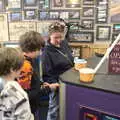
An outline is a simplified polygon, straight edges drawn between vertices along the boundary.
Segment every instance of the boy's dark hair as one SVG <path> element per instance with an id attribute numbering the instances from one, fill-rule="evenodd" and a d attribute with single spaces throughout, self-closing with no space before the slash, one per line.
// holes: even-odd
<path id="1" fill-rule="evenodd" d="M 7 48 L 3 47 L 5 48 L 0 48 L 0 76 L 8 75 L 11 71 L 11 70 L 15 71 L 20 69 L 22 66 L 24 61 L 24 57 L 22 53 L 18 50 L 14 48 Z"/>
<path id="2" fill-rule="evenodd" d="M 38 50 L 40 50 L 43 46 L 44 48 L 44 41 L 41 35 L 40 34 L 40 33 L 33 31 L 29 31 L 31 32 L 26 32 L 26 33 L 20 36 L 20 40 L 19 41 L 20 46 L 23 52 L 32 52 Z"/>

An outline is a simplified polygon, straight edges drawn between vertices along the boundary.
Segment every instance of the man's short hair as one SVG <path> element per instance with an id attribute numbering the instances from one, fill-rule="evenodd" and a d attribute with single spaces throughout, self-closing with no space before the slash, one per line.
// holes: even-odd
<path id="1" fill-rule="evenodd" d="M 54 23 L 50 24 L 49 29 L 49 35 L 55 32 L 59 32 L 64 33 L 65 27 L 64 25 L 59 22 L 52 22 Z"/>

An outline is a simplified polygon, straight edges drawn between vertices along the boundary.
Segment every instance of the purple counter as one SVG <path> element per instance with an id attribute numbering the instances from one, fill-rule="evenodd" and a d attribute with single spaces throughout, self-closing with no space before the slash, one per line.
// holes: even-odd
<path id="1" fill-rule="evenodd" d="M 80 82 L 79 79 L 79 72 L 73 69 L 70 69 L 60 76 L 60 82 L 61 86 L 60 93 L 60 120 L 120 120 L 120 75 L 112 75 L 107 73 L 107 63 L 105 62 L 96 75 L 95 74 L 94 82 L 89 84 Z M 95 60 L 99 59 L 97 58 L 93 59 Z"/>

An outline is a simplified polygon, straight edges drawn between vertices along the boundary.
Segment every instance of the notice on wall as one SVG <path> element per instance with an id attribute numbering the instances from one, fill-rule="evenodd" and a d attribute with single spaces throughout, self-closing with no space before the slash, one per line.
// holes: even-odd
<path id="1" fill-rule="evenodd" d="M 116 45 L 115 46 L 109 55 L 108 69 L 108 72 L 114 74 L 120 74 L 120 42 Z"/>
<path id="2" fill-rule="evenodd" d="M 8 35 L 8 23 L 7 14 L 0 14 L 0 41 L 8 41 L 9 40 Z"/>
<path id="3" fill-rule="evenodd" d="M 17 40 L 15 41 L 19 40 L 19 37 L 26 32 L 31 31 L 36 31 L 36 23 L 34 22 L 12 22 L 10 23 L 9 24 L 9 32 L 11 42 L 12 41 L 14 41 Z"/>

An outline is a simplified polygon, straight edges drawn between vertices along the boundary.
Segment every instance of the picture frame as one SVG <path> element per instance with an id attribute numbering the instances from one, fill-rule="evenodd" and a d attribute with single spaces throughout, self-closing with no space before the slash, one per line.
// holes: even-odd
<path id="1" fill-rule="evenodd" d="M 38 16 L 39 14 L 39 20 L 49 20 L 50 18 L 50 16 L 48 11 L 39 11 Z"/>
<path id="2" fill-rule="evenodd" d="M 111 26 L 97 26 L 97 27 L 96 31 L 97 29 L 96 37 L 96 41 L 110 41 L 111 36 L 110 38 L 111 32 Z"/>
<path id="3" fill-rule="evenodd" d="M 112 43 L 113 43 L 115 39 L 116 39 L 119 34 L 120 33 L 113 33 L 112 36 Z"/>
<path id="4" fill-rule="evenodd" d="M 80 10 L 70 10 L 72 11 L 68 11 L 68 19 L 71 20 L 80 20 Z"/>
<path id="5" fill-rule="evenodd" d="M 95 0 L 83 0 L 83 5 L 94 5 L 95 4 Z"/>
<path id="6" fill-rule="evenodd" d="M 69 34 L 70 42 L 86 42 L 90 43 L 94 42 L 94 32 L 82 31 L 78 32 L 72 32 Z"/>
<path id="7" fill-rule="evenodd" d="M 63 7 L 63 0 L 52 0 L 52 8 Z"/>
<path id="8" fill-rule="evenodd" d="M 37 14 L 38 14 L 37 10 L 35 9 L 25 9 L 24 12 L 24 20 L 37 20 L 38 18 Z"/>
<path id="9" fill-rule="evenodd" d="M 83 7 L 82 16 L 85 17 L 94 17 L 94 7 Z"/>
<path id="10" fill-rule="evenodd" d="M 120 4 L 120 0 L 115 1 L 113 0 L 109 1 L 112 3 L 110 3 L 111 7 L 110 5 L 110 11 L 109 9 L 110 13 L 110 22 L 113 23 L 120 23 L 120 12 L 119 8 Z"/>
<path id="11" fill-rule="evenodd" d="M 4 0 L 0 0 L 0 12 L 4 12 L 5 11 L 5 7 Z"/>
<path id="12" fill-rule="evenodd" d="M 52 20 L 58 20 L 60 18 L 60 14 L 59 11 L 49 11 L 49 19 Z"/>
<path id="13" fill-rule="evenodd" d="M 69 30 L 70 31 L 72 32 L 73 31 L 79 31 L 79 26 L 77 25 L 81 24 L 77 21 L 75 22 L 69 22 L 69 27 L 70 25 Z"/>
<path id="14" fill-rule="evenodd" d="M 19 48 L 20 47 L 18 42 L 13 42 L 9 41 L 11 42 L 3 42 L 3 46 L 6 47 Z"/>
<path id="15" fill-rule="evenodd" d="M 7 15 L 9 15 L 9 20 L 10 22 L 17 21 L 21 21 L 22 19 L 22 13 L 20 12 L 11 12 Z"/>
<path id="16" fill-rule="evenodd" d="M 69 12 L 67 11 L 60 11 L 59 15 L 60 13 L 60 18 L 65 19 L 63 20 L 68 20 L 69 18 Z"/>
<path id="17" fill-rule="evenodd" d="M 79 21 L 71 21 L 67 24 L 69 24 L 69 31 L 72 32 L 80 32 L 80 31 L 85 29 L 85 26 L 80 24 L 82 23 Z"/>
<path id="18" fill-rule="evenodd" d="M 22 8 L 22 0 L 6 0 L 6 11 L 20 11 Z"/>
<path id="19" fill-rule="evenodd" d="M 107 23 L 108 19 L 108 5 L 104 4 L 106 5 L 100 5 L 96 10 L 96 23 L 100 24 L 99 23 L 101 24 L 104 23 Z"/>
<path id="20" fill-rule="evenodd" d="M 43 10 L 48 10 L 50 7 L 50 0 L 38 0 L 39 4 L 38 2 L 39 6 L 39 9 L 41 10 L 45 9 Z"/>
<path id="21" fill-rule="evenodd" d="M 108 0 L 96 0 L 96 4 L 97 6 L 102 5 L 108 4 Z"/>
<path id="22" fill-rule="evenodd" d="M 82 18 L 81 23 L 84 27 L 84 29 L 91 30 L 95 29 L 94 28 L 94 19 L 83 19 Z"/>
<path id="23" fill-rule="evenodd" d="M 24 8 L 33 8 L 38 7 L 37 4 L 38 1 L 36 0 L 23 0 L 23 4 Z"/>
<path id="24" fill-rule="evenodd" d="M 120 24 L 119 23 L 117 24 L 113 24 L 113 32 L 118 33 L 120 33 Z"/>
<path id="25" fill-rule="evenodd" d="M 66 6 L 65 4 L 66 8 L 80 8 L 81 6 L 81 0 L 77 0 L 73 1 L 69 0 L 66 0 Z"/>

